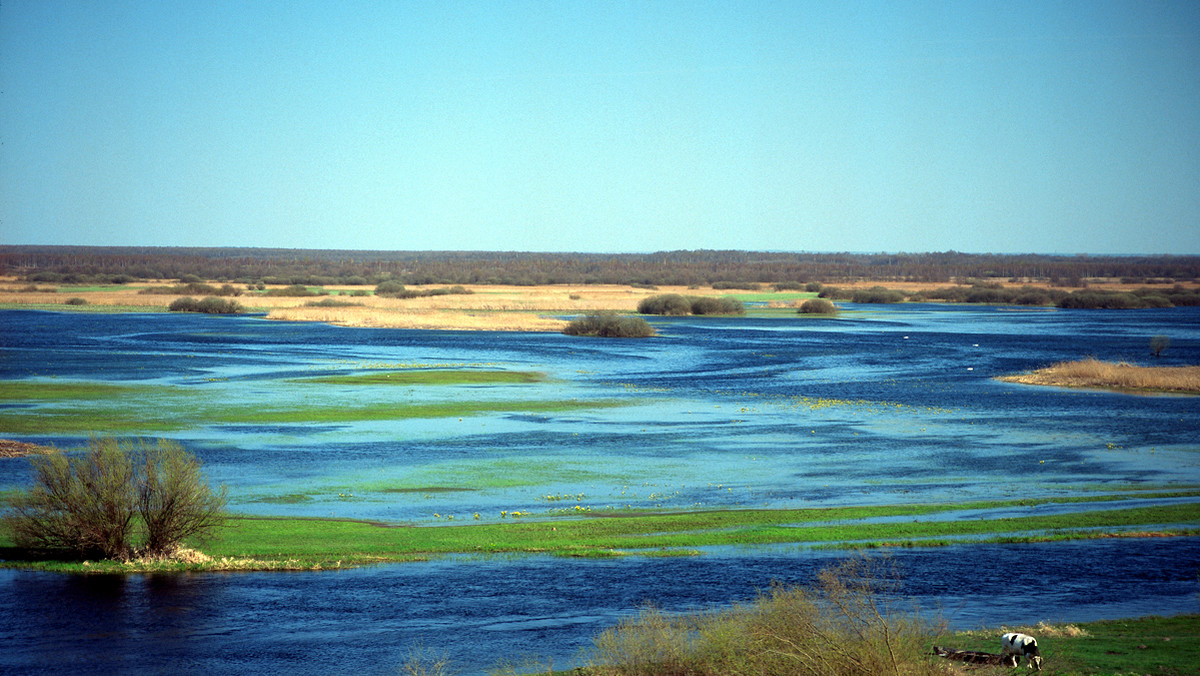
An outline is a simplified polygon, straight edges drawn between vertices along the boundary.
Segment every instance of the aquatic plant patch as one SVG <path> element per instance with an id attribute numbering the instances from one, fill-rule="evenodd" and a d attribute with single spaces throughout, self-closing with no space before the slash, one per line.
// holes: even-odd
<path id="1" fill-rule="evenodd" d="M 469 385 L 537 383 L 546 381 L 545 373 L 522 371 L 481 370 L 415 369 L 410 370 L 326 376 L 295 380 L 301 383 L 345 385 Z"/>
<path id="2" fill-rule="evenodd" d="M 451 401 L 409 404 L 373 404 L 354 407 L 332 406 L 296 408 L 264 408 L 259 410 L 231 409 L 210 412 L 202 419 L 213 424 L 231 423 L 240 424 L 287 423 L 337 423 L 418 418 L 462 417 L 492 413 L 517 412 L 555 412 L 616 407 L 626 404 L 615 400 L 542 400 L 538 401 Z"/>
<path id="3" fill-rule="evenodd" d="M 137 385 L 121 385 L 84 381 L 7 380 L 0 381 L 0 401 L 16 401 L 29 400 L 36 401 L 97 400 L 136 395 L 143 396 L 171 391 L 168 387 Z"/>

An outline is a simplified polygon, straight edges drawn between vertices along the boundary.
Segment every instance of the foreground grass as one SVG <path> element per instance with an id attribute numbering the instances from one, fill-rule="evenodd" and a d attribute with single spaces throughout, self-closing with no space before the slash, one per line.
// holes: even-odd
<path id="1" fill-rule="evenodd" d="M 960 649 L 998 652 L 999 635 L 1008 631 L 1019 631 L 1037 637 L 1044 661 L 1042 673 L 1063 676 L 1111 674 L 1160 674 L 1169 675 L 1200 674 L 1200 615 L 1183 615 L 1171 617 L 1146 617 L 1134 619 L 1109 620 L 1061 626 L 1041 624 L 1028 627 L 1001 627 L 988 630 L 964 631 L 937 636 L 933 641 L 938 645 Z M 993 674 L 1012 674 L 1013 669 L 996 668 L 973 669 L 970 673 L 986 676 Z"/>
<path id="2" fill-rule="evenodd" d="M 202 545 L 210 562 L 156 562 L 139 567 L 119 562 L 91 562 L 86 568 L 78 561 L 27 560 L 0 536 L 0 558 L 10 559 L 2 565 L 78 572 L 148 570 L 314 569 L 421 560 L 447 555 L 543 554 L 580 557 L 608 557 L 626 555 L 693 555 L 700 547 L 777 545 L 932 546 L 964 542 L 1034 542 L 1054 539 L 1200 534 L 1200 503 L 1096 510 L 1059 514 L 989 519 L 870 521 L 879 517 L 917 517 L 958 510 L 1006 507 L 1012 503 L 982 503 L 787 510 L 735 510 L 534 521 L 523 520 L 465 525 L 409 526 L 352 520 L 305 518 L 234 517 L 218 538 Z"/>
<path id="3" fill-rule="evenodd" d="M 1200 366 L 1162 367 L 1148 367 L 1132 365 L 1124 362 L 1112 363 L 1089 358 L 1080 361 L 1062 362 L 1025 374 L 998 377 L 1001 381 L 1050 386 L 1104 388 L 1135 391 L 1192 393 L 1200 394 Z"/>

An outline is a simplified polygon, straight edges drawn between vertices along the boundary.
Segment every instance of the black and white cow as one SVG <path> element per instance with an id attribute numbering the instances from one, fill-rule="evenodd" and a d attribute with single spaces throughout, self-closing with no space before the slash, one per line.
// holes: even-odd
<path id="1" fill-rule="evenodd" d="M 1015 656 L 1016 662 L 1014 666 L 1019 665 L 1021 657 L 1026 658 L 1028 667 L 1040 670 L 1042 659 L 1040 655 L 1036 639 L 1030 636 L 1019 633 L 1007 633 L 1002 636 L 1002 654 Z"/>

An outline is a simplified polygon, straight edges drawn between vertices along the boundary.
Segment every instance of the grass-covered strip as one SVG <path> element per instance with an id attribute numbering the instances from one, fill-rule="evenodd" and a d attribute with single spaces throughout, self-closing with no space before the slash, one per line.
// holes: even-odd
<path id="1" fill-rule="evenodd" d="M 1079 537 L 1110 537 L 1132 527 L 1161 525 L 1200 526 L 1200 503 L 1089 511 L 1064 514 L 992 519 L 868 522 L 863 520 L 883 516 L 914 516 L 966 509 L 973 505 L 916 505 L 790 510 L 741 510 L 536 521 L 513 521 L 455 526 L 403 526 L 351 520 L 300 518 L 234 517 L 218 537 L 202 547 L 215 561 L 192 565 L 193 570 L 221 568 L 220 561 L 258 561 L 262 568 L 280 567 L 301 568 L 360 565 L 390 561 L 406 561 L 451 554 L 546 554 L 583 557 L 688 552 L 699 547 L 730 545 L 853 543 L 860 547 L 872 543 L 933 545 L 945 543 L 927 538 L 995 535 L 1009 537 L 1014 534 L 1064 531 Z M 26 562 L 18 564 L 42 568 L 68 565 Z M 1197 528 L 1176 528 L 1172 534 L 1195 533 Z M 12 544 L 0 538 L 0 547 Z"/>
<path id="2" fill-rule="evenodd" d="M 168 391 L 172 388 L 140 385 L 118 385 L 94 382 L 78 381 L 8 380 L 1 380 L 0 385 L 0 401 L 13 401 L 30 400 L 35 401 L 96 400 L 135 395 L 145 395 Z"/>
<path id="3" fill-rule="evenodd" d="M 820 510 L 747 510 L 646 516 L 451 526 L 391 527 L 373 523 L 311 519 L 242 518 L 207 550 L 215 556 L 310 559 L 316 562 L 337 560 L 365 562 L 458 553 L 547 553 L 572 556 L 609 555 L 613 553 L 712 546 L 910 539 L 943 535 L 978 535 L 1059 529 L 1116 528 L 1151 524 L 1200 523 L 1200 504 L 1106 510 L 1057 515 L 941 522 L 855 523 L 854 519 L 868 516 L 929 513 L 949 509 L 954 506 L 925 506 Z M 846 523 L 828 524 L 829 519 L 847 519 Z"/>
<path id="4" fill-rule="evenodd" d="M 296 381 L 302 383 L 348 385 L 457 385 L 510 384 L 538 383 L 546 380 L 545 374 L 539 372 L 488 370 L 452 370 L 430 369 L 428 370 L 413 370 L 326 376 L 300 379 Z"/>
<path id="5" fill-rule="evenodd" d="M 0 385 L 0 401 L 17 402 L 23 401 L 45 405 L 9 408 L 0 412 L 0 434 L 16 435 L 77 434 L 119 434 L 173 431 L 205 425 L 295 423 L 329 423 L 447 417 L 461 417 L 511 412 L 544 413 L 616 407 L 629 404 L 619 400 L 538 400 L 453 401 L 421 403 L 391 403 L 371 402 L 354 405 L 263 405 L 259 407 L 216 401 L 207 393 L 165 386 L 127 386 L 80 382 L 2 381 Z M 519 374 L 515 376 L 502 376 L 491 383 L 528 382 L 538 374 Z M 484 376 L 475 383 L 489 382 L 490 376 Z"/>
<path id="6" fill-rule="evenodd" d="M 418 404 L 375 404 L 357 407 L 285 408 L 253 410 L 226 410 L 213 415 L 206 415 L 203 419 L 212 424 L 229 423 L 240 424 L 289 423 L 336 423 L 366 421 L 448 417 L 462 417 L 492 413 L 519 412 L 540 413 L 616 407 L 625 404 L 615 400 L 542 400 L 538 401 L 452 401 Z"/>
<path id="7" fill-rule="evenodd" d="M 138 407 L 123 407 L 110 404 L 105 406 L 65 409 L 38 409 L 25 412 L 8 411 L 0 414 L 0 433 L 14 435 L 44 435 L 67 434 L 88 435 L 99 431 L 104 434 L 129 434 L 145 432 L 159 432 L 181 430 L 192 426 L 186 418 L 165 408 L 156 410 Z"/>

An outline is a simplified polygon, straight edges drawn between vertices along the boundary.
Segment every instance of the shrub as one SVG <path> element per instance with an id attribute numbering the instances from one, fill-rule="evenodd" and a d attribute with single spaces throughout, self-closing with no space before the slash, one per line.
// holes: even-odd
<path id="1" fill-rule="evenodd" d="M 898 589 L 895 574 L 885 563 L 859 557 L 820 571 L 814 588 L 773 586 L 751 603 L 720 612 L 672 616 L 650 608 L 596 637 L 592 672 L 596 674 L 794 674 L 820 676 L 860 674 L 945 674 L 945 668 L 925 654 L 936 627 L 920 619 L 919 613 L 890 600 Z"/>
<path id="2" fill-rule="evenodd" d="M 81 297 L 73 297 L 65 301 L 65 304 L 68 305 L 80 306 L 89 304 L 87 300 Z"/>
<path id="3" fill-rule="evenodd" d="M 140 443 L 92 438 L 84 455 L 49 454 L 32 458 L 33 486 L 28 491 L 18 491 L 10 502 L 9 527 L 18 546 L 33 549 L 73 551 L 82 557 L 96 556 L 125 560 L 135 553 L 151 556 L 167 555 L 186 538 L 209 535 L 224 522 L 225 490 L 212 491 L 201 475 L 198 460 L 175 442 L 161 440 L 153 447 Z"/>
<path id="4" fill-rule="evenodd" d="M 405 285 L 393 280 L 389 280 L 380 283 L 376 286 L 375 293 L 378 296 L 390 296 L 402 293 L 405 291 Z"/>
<path id="5" fill-rule="evenodd" d="M 1168 336 L 1164 335 L 1155 335 L 1150 340 L 1150 347 L 1152 354 L 1156 357 L 1160 356 L 1162 352 L 1170 346 L 1170 340 Z"/>
<path id="6" fill-rule="evenodd" d="M 626 338 L 641 338 L 655 336 L 655 331 L 645 320 L 639 317 L 628 317 L 609 312 L 588 315 L 572 320 L 563 331 L 566 335 Z"/>
<path id="7" fill-rule="evenodd" d="M 448 287 L 430 289 L 412 290 L 397 282 L 387 281 L 378 285 L 375 292 L 376 296 L 404 299 L 433 296 L 452 295 L 468 295 L 474 292 L 460 285 L 456 285 Z"/>
<path id="8" fill-rule="evenodd" d="M 325 298 L 319 301 L 310 301 L 305 304 L 308 307 L 322 307 L 326 308 L 335 307 L 341 307 L 362 306 L 362 303 L 350 301 L 340 300 L 332 298 Z"/>
<path id="9" fill-rule="evenodd" d="M 745 310 L 744 305 L 736 299 L 728 298 L 699 297 L 692 299 L 691 310 L 694 315 L 745 315 Z"/>
<path id="10" fill-rule="evenodd" d="M 691 302 L 687 297 L 677 294 L 665 294 L 646 298 L 640 301 L 637 308 L 638 313 L 642 314 L 676 316 L 683 316 L 691 314 Z"/>
<path id="11" fill-rule="evenodd" d="M 745 309 L 742 303 L 736 299 L 690 296 L 684 296 L 676 294 L 665 294 L 646 298 L 639 302 L 637 311 L 641 314 L 676 316 L 685 316 L 690 314 L 701 315 L 745 315 Z"/>
<path id="12" fill-rule="evenodd" d="M 1094 291 L 1076 291 L 1062 298 L 1058 303 L 1058 307 L 1066 309 L 1132 309 L 1146 307 L 1142 300 L 1131 293 Z"/>
<path id="13" fill-rule="evenodd" d="M 198 301 L 188 296 L 174 300 L 168 307 L 168 311 L 179 312 L 191 312 L 213 314 L 237 314 L 242 312 L 244 308 L 235 301 L 213 297 L 208 297 Z"/>
<path id="14" fill-rule="evenodd" d="M 265 292 L 266 296 L 289 297 L 308 297 L 313 296 L 324 295 L 328 292 L 322 291 L 314 291 L 303 285 L 299 284 L 292 284 L 282 288 L 270 289 Z"/>
<path id="15" fill-rule="evenodd" d="M 852 302 L 859 303 L 901 303 L 905 298 L 903 292 L 893 290 L 880 286 L 875 286 L 868 289 L 854 291 L 851 296 Z"/>
<path id="16" fill-rule="evenodd" d="M 800 307 L 798 311 L 801 314 L 836 314 L 837 309 L 833 302 L 827 299 L 815 298 L 806 300 Z"/>

